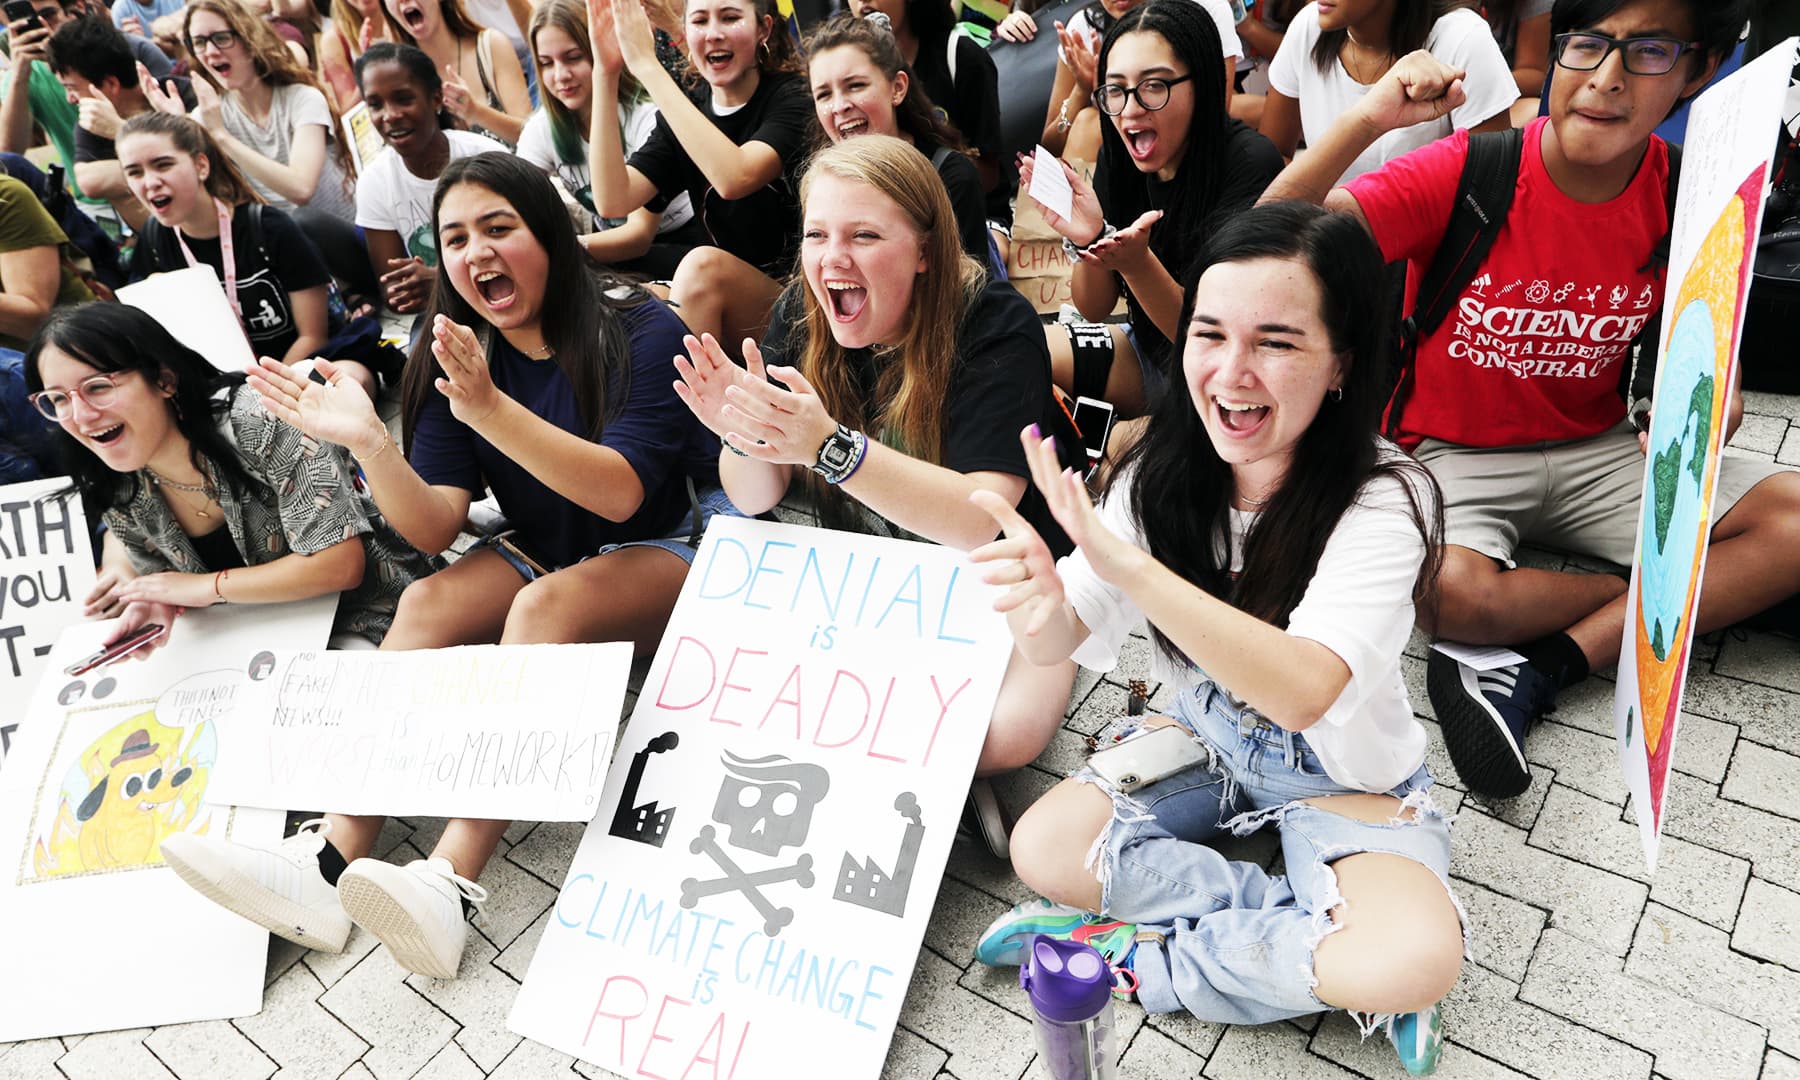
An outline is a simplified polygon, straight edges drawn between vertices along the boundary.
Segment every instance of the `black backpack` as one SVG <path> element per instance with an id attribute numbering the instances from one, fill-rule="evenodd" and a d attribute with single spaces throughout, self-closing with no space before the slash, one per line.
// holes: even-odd
<path id="1" fill-rule="evenodd" d="M 1432 260 L 1421 277 L 1412 314 L 1401 318 L 1399 346 L 1383 432 L 1391 439 L 1398 434 L 1401 415 L 1412 388 L 1418 342 L 1441 326 L 1466 285 L 1475 277 L 1505 222 L 1514 197 L 1524 142 L 1523 129 L 1511 128 L 1500 132 L 1472 133 L 1449 221 Z M 1620 374 L 1620 391 L 1635 417 L 1647 404 L 1653 388 L 1661 318 L 1650 320 L 1632 344 L 1638 363 L 1624 366 Z M 1672 219 L 1679 184 L 1681 146 L 1670 143 L 1667 205 Z M 1651 267 L 1668 264 L 1670 237 L 1666 230 L 1652 256 Z"/>

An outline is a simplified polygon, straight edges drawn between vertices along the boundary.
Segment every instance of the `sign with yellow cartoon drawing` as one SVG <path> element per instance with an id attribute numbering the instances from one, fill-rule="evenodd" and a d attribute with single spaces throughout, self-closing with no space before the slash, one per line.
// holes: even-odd
<path id="1" fill-rule="evenodd" d="M 219 805 L 206 800 L 228 719 L 257 679 L 271 675 L 273 650 L 321 648 L 335 612 L 335 596 L 297 604 L 223 606 L 185 613 L 174 622 L 167 644 L 148 656 L 71 677 L 65 670 L 116 634 L 114 623 L 78 623 L 60 636 L 18 731 L 0 783 L 0 926 L 30 930 L 0 937 L 0 985 L 0 1042 L 247 1015 L 260 1009 L 268 933 L 213 904 L 186 886 L 161 862 L 161 843 L 173 834 L 190 831 L 266 846 L 279 841 L 283 813 Z M 180 992 L 147 992 L 140 980 L 74 977 L 72 973 L 116 971 L 124 957 L 120 939 L 103 928 L 124 924 L 154 925 L 160 948 L 180 956 Z M 65 972 L 70 977 L 34 979 L 10 977 L 15 972 Z"/>

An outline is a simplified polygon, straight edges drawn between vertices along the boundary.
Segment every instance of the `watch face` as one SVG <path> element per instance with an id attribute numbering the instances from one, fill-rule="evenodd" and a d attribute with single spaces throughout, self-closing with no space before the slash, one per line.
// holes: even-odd
<path id="1" fill-rule="evenodd" d="M 838 435 L 834 433 L 826 442 L 820 451 L 820 462 L 827 467 L 834 469 L 840 468 L 847 464 L 852 447 Z"/>

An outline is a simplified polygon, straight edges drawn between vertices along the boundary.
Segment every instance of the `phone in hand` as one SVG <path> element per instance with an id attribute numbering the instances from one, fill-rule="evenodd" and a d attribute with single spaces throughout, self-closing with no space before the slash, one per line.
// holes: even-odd
<path id="1" fill-rule="evenodd" d="M 148 623 L 87 657 L 65 668 L 65 675 L 79 676 L 116 661 L 148 645 L 163 634 L 165 627 L 159 623 Z"/>
<path id="2" fill-rule="evenodd" d="M 1141 732 L 1092 754 L 1088 765 L 1118 791 L 1130 793 L 1193 767 L 1206 764 L 1210 758 L 1208 748 L 1180 724 L 1170 724 Z"/>
<path id="3" fill-rule="evenodd" d="M 22 22 L 26 30 L 42 29 L 44 25 L 37 15 L 34 0 L 6 0 L 0 7 L 0 12 L 4 13 L 5 22 L 10 26 Z"/>

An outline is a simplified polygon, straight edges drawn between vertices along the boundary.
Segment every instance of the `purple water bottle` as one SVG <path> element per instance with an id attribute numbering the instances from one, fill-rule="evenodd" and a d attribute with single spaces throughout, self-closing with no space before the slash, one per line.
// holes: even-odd
<path id="1" fill-rule="evenodd" d="M 1020 970 L 1020 985 L 1027 991 L 1034 1010 L 1034 1033 L 1043 1075 L 1051 1080 L 1114 1080 L 1116 1073 L 1116 1043 L 1112 993 L 1113 976 L 1104 957 L 1090 945 L 1035 935 L 1027 951 L 1027 958 Z"/>

